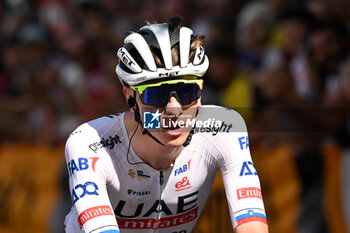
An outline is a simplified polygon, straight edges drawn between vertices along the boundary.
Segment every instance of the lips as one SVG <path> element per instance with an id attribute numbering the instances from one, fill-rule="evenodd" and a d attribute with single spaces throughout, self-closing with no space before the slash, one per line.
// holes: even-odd
<path id="1" fill-rule="evenodd" d="M 168 130 L 174 130 L 179 129 L 181 128 L 179 122 L 177 121 L 169 121 L 169 123 L 166 128 Z"/>
<path id="2" fill-rule="evenodd" d="M 170 119 L 170 118 L 164 122 L 163 129 L 166 133 L 171 135 L 176 136 L 180 135 L 183 131 L 183 126 L 181 126 L 181 120 L 180 120 L 177 118 Z"/>
<path id="3" fill-rule="evenodd" d="M 174 136 L 178 136 L 182 134 L 184 130 L 182 129 L 184 128 L 178 127 L 171 127 L 173 128 L 168 128 L 164 129 L 164 131 L 166 134 Z"/>
<path id="4" fill-rule="evenodd" d="M 166 129 L 172 131 L 173 131 L 181 129 L 181 127 L 175 127 L 171 128 Z"/>
<path id="5" fill-rule="evenodd" d="M 187 129 L 191 126 L 190 123 L 192 122 L 191 119 L 191 115 L 178 115 L 180 116 L 172 115 L 163 115 L 162 118 L 162 129 L 166 132 L 173 132 L 179 133 L 189 130 Z"/>

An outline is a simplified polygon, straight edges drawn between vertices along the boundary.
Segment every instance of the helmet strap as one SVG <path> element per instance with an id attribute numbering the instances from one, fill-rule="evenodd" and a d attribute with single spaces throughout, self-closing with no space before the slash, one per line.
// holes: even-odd
<path id="1" fill-rule="evenodd" d="M 193 133 L 194 135 L 195 127 L 192 127 L 190 132 L 183 145 L 183 147 L 184 147 L 188 146 L 192 139 Z M 196 114 L 195 116 L 196 118 L 199 112 L 197 107 L 196 112 Z"/>

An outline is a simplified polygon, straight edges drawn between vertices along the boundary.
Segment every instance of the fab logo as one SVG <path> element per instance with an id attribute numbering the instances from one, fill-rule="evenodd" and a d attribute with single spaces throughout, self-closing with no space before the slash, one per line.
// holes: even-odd
<path id="1" fill-rule="evenodd" d="M 177 169 L 175 169 L 174 174 L 174 176 L 180 175 L 182 173 L 187 172 L 185 171 L 190 170 L 190 166 L 191 160 L 188 161 L 188 162 L 181 167 L 180 167 Z"/>
<path id="2" fill-rule="evenodd" d="M 78 158 L 70 160 L 67 164 L 68 169 L 69 173 L 69 176 L 73 175 L 76 172 L 89 169 L 91 167 L 95 172 L 95 167 L 97 160 L 98 162 L 99 157 L 93 157 L 87 158 L 81 157 L 83 158 Z"/>
<path id="3" fill-rule="evenodd" d="M 241 150 L 248 149 L 249 147 L 249 143 L 248 136 L 244 136 L 246 137 L 239 137 L 238 139 L 240 147 Z"/>

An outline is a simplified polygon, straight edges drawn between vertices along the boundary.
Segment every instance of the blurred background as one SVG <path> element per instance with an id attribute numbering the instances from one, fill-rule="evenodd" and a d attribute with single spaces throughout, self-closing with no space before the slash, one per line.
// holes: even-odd
<path id="1" fill-rule="evenodd" d="M 252 157 L 260 176 L 270 233 L 350 233 L 350 227 L 350 58 L 349 54 L 350 4 L 348 0 L 162 0 L 1 0 L 0 5 L 0 207 L 0 232 L 12 233 L 19 232 L 62 233 L 64 217 L 71 207 L 64 154 L 64 143 L 69 134 L 81 123 L 102 116 L 128 110 L 114 70 L 117 63 L 116 51 L 123 43 L 126 31 L 135 30 L 147 22 L 162 22 L 174 15 L 182 15 L 195 34 L 206 35 L 206 48 L 210 61 L 210 66 L 205 78 L 203 104 L 216 104 L 235 109 L 243 115 L 248 125 Z M 233 232 L 226 205 L 226 199 L 220 176 L 217 177 L 210 199 L 194 232 Z"/>

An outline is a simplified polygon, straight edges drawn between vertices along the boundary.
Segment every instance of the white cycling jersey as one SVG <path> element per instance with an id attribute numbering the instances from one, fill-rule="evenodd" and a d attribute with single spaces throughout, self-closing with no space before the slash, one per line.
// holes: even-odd
<path id="1" fill-rule="evenodd" d="M 222 174 L 233 227 L 252 221 L 261 221 L 266 223 L 264 207 L 258 176 L 251 159 L 247 132 L 245 124 L 241 116 L 235 111 L 215 106 L 201 106 L 197 119 L 207 119 L 206 113 L 213 114 L 213 111 L 221 111 L 225 118 L 220 127 L 213 127 L 206 125 L 196 129 L 189 146 L 185 147 L 172 166 L 163 170 L 157 170 L 142 161 L 135 153 L 131 147 L 128 154 L 129 139 L 124 122 L 124 113 L 103 117 L 81 125 L 70 136 L 66 144 L 66 159 L 70 180 L 70 187 L 72 198 L 72 208 L 66 219 L 66 232 L 135 233 L 165 232 L 170 233 L 190 233 L 198 219 L 210 193 L 218 168 Z"/>

